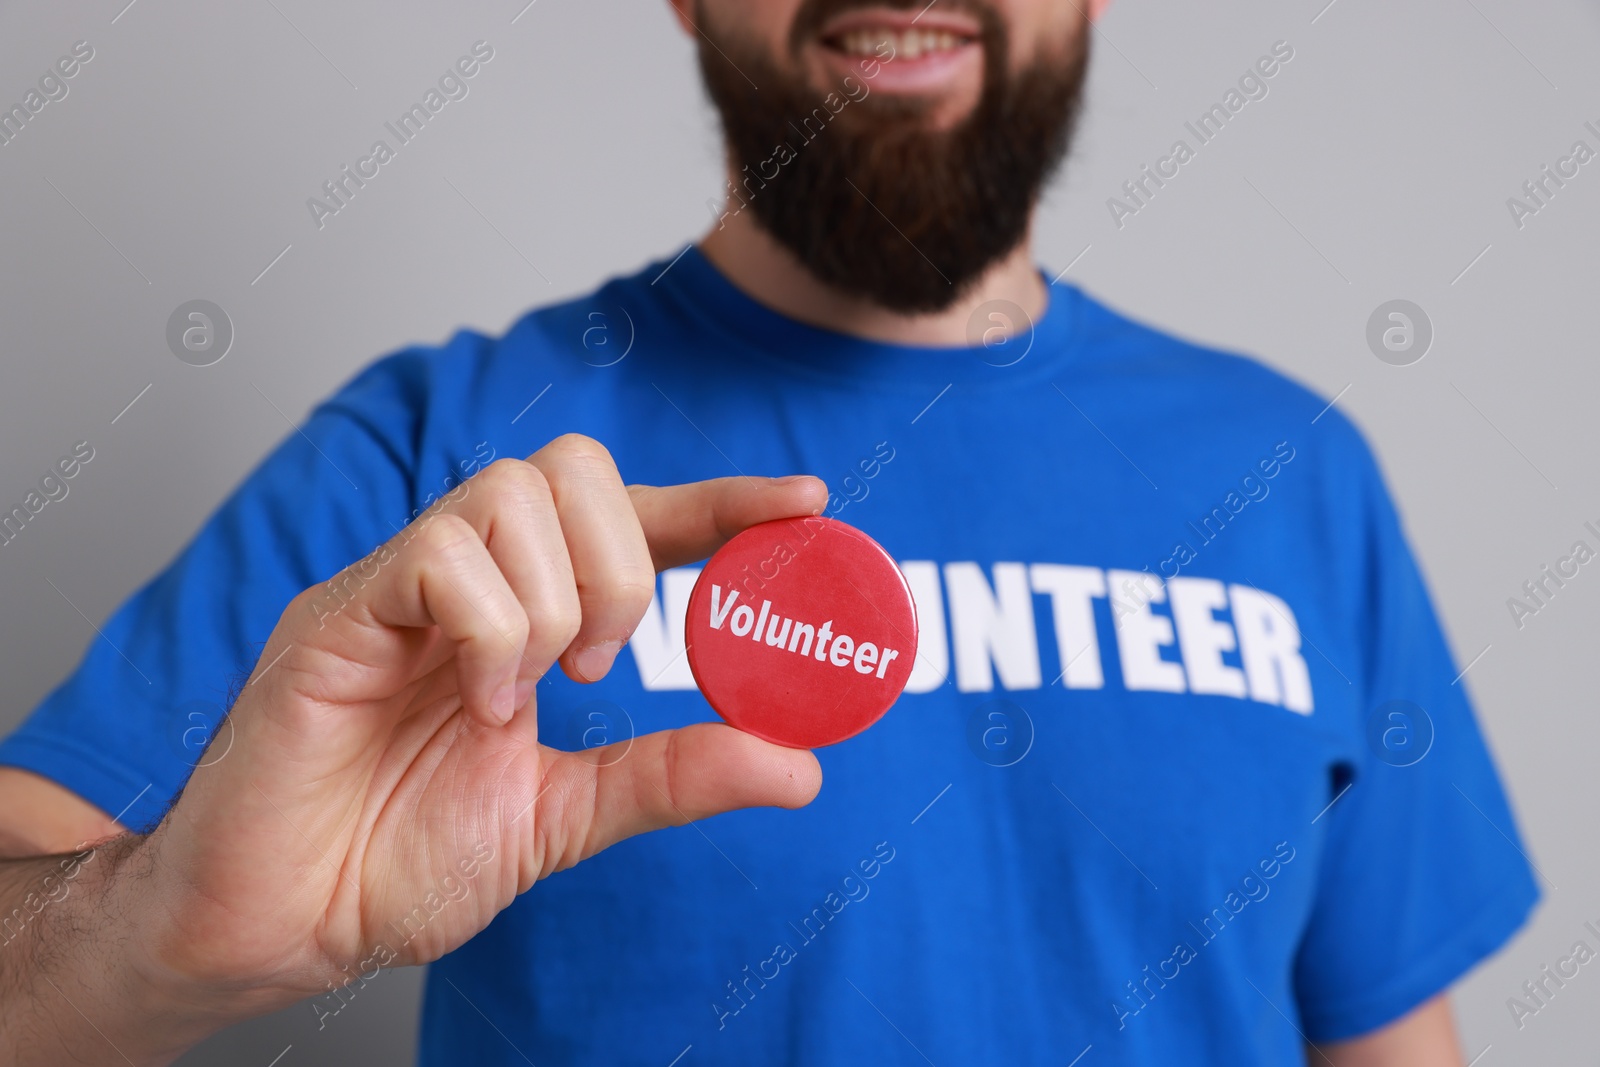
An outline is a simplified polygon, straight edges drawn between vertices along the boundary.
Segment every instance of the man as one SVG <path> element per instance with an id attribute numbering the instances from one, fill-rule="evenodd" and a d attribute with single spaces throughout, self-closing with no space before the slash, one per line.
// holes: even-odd
<path id="1" fill-rule="evenodd" d="M 310 1007 L 326 1022 L 382 966 L 432 960 L 421 1041 L 423 1063 L 672 1062 L 900 1062 L 1460 1065 L 1445 989 L 1521 925 L 1537 896 L 1497 780 L 1376 467 L 1355 429 L 1320 399 L 1247 360 L 1194 347 L 1130 322 L 1034 268 L 1027 234 L 1040 191 L 1066 150 L 1099 1 L 947 0 L 931 5 L 829 0 L 675 0 L 728 133 L 728 202 L 703 242 L 581 300 L 530 314 L 498 341 L 472 335 L 379 362 L 319 409 L 209 522 L 177 562 L 114 616 L 80 668 L 1 749 L 4 826 L 36 852 L 67 852 L 116 828 L 149 828 L 198 763 L 188 790 L 153 834 L 105 847 L 100 915 L 167 917 L 107 948 L 45 906 L 25 933 L 46 962 L 22 978 L 69 976 L 154 1059 L 219 1025 L 323 988 Z M 916 596 L 922 640 L 906 697 L 871 731 L 819 754 L 827 785 L 801 812 L 749 811 L 624 843 L 511 897 L 628 833 L 746 805 L 802 806 L 818 788 L 809 760 L 707 725 L 663 736 L 709 718 L 681 655 L 690 562 L 757 519 L 815 510 L 864 527 L 900 560 Z M 133 1021 L 147 1002 L 169 1026 L 165 1046 Z M 220 730 L 222 696 L 236 672 L 252 678 Z M 93 870 L 95 852 L 15 870 Z M 666 572 L 649 603 L 644 557 Z M 582 754 L 536 753 L 529 717 L 544 742 Z M 39 1029 L 70 1016 L 46 1004 Z"/>

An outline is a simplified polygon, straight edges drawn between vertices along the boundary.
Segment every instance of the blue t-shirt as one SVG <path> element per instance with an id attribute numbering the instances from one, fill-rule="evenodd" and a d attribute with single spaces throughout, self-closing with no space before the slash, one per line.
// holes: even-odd
<path id="1" fill-rule="evenodd" d="M 1130 321 L 1061 284 L 1035 329 L 997 348 L 931 349 L 873 343 L 796 323 L 750 300 L 693 248 L 580 300 L 528 314 L 499 340 L 464 332 L 439 349 L 410 349 L 373 365 L 321 407 L 237 491 L 169 568 L 115 613 L 75 674 L 0 748 L 0 760 L 50 777 L 137 828 L 160 816 L 288 600 L 373 550 L 433 499 L 494 456 L 523 456 L 568 431 L 602 440 L 629 482 L 668 484 L 732 474 L 815 473 L 830 482 L 829 514 L 864 529 L 901 562 L 916 595 L 922 639 L 908 693 L 867 733 L 821 752 L 822 794 L 803 811 L 751 810 L 633 839 L 537 885 L 429 974 L 421 1039 L 423 1063 L 664 1065 L 683 1064 L 1036 1063 L 1134 1065 L 1299 1063 L 1303 1039 L 1336 1040 L 1379 1028 L 1439 992 L 1510 937 L 1538 898 L 1510 811 L 1381 477 L 1358 432 L 1323 400 L 1252 361 L 1185 343 Z M 608 679 L 582 687 L 553 672 L 538 696 L 542 740 L 569 749 L 711 718 L 683 656 L 683 620 L 694 568 L 664 573 L 655 603 Z"/>

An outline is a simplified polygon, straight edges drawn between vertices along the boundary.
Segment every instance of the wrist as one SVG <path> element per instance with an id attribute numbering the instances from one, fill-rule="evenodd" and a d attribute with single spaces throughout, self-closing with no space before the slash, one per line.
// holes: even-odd
<path id="1" fill-rule="evenodd" d="M 0 898 L 13 915 L 25 916 L 0 952 L 0 1006 L 12 1025 L 0 1029 L 0 1061 L 18 1065 L 128 1061 L 138 1065 L 166 1063 L 234 1019 L 204 991 L 192 988 L 159 966 L 149 949 L 162 924 L 163 903 L 152 898 L 143 837 L 123 835 L 75 853 L 10 862 L 0 880 Z"/>
<path id="2" fill-rule="evenodd" d="M 158 874 L 156 835 L 128 838 L 124 847 L 105 857 L 110 860 L 98 873 L 105 881 L 99 916 L 118 941 L 101 953 L 104 973 L 100 992 L 117 1003 L 119 1017 L 137 1021 L 145 1059 L 129 1053 L 137 1063 L 166 1063 L 205 1038 L 248 1015 L 235 1009 L 218 990 L 172 966 L 168 946 L 183 944 L 184 899 L 165 888 L 166 879 Z"/>
<path id="3" fill-rule="evenodd" d="M 321 991 L 333 969 L 314 951 L 309 958 L 296 938 L 276 933 L 268 915 L 244 913 L 226 901 L 226 889 L 195 873 L 215 861 L 196 852 L 181 801 L 167 819 L 122 860 L 111 897 L 118 928 L 136 932 L 125 955 L 127 994 L 146 1004 L 144 1011 L 160 1015 L 191 1044 L 233 1024 L 280 1010 Z M 253 879 L 253 873 L 239 869 L 234 877 Z"/>

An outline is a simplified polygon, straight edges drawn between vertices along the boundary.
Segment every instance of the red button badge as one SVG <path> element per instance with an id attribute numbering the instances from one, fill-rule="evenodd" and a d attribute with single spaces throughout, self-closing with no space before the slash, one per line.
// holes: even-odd
<path id="1" fill-rule="evenodd" d="M 691 595 L 686 628 L 687 656 L 695 679 L 710 705 L 732 726 L 782 746 L 811 748 L 833 744 L 858 734 L 876 722 L 898 698 L 911 675 L 917 648 L 917 620 L 909 585 L 893 559 L 872 538 L 841 522 L 819 516 L 766 522 L 739 533 L 707 562 Z"/>

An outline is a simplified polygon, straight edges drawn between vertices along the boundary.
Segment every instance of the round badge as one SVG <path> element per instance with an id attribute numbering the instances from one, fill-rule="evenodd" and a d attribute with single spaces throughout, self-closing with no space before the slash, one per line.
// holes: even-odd
<path id="1" fill-rule="evenodd" d="M 699 688 L 713 708 L 732 726 L 782 746 L 813 748 L 838 743 L 867 729 L 891 707 L 910 679 L 917 648 L 917 620 L 909 585 L 891 556 L 867 535 L 839 521 L 819 516 L 765 522 L 739 533 L 707 562 L 691 595 L 686 628 L 687 658 Z"/>

